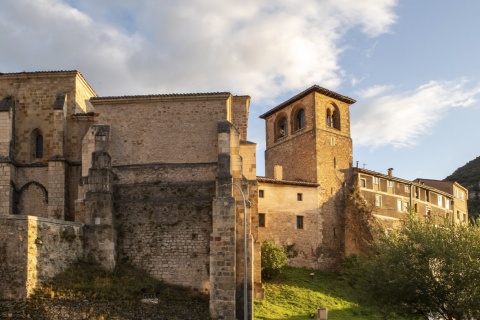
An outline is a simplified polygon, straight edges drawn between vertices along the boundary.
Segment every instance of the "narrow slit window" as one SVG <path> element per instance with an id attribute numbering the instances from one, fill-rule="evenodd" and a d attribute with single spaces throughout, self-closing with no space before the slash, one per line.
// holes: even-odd
<path id="1" fill-rule="evenodd" d="M 304 229 L 304 222 L 303 218 L 305 217 L 302 216 L 297 216 L 296 219 L 297 225 L 297 229 Z"/>
<path id="2" fill-rule="evenodd" d="M 259 217 L 258 224 L 259 227 L 265 227 L 265 213 L 259 213 Z"/>

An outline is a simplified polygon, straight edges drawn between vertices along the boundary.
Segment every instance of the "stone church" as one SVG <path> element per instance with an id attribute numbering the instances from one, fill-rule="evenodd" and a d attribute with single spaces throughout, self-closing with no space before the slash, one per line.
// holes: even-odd
<path id="1" fill-rule="evenodd" d="M 65 269 L 68 264 L 80 258 L 93 257 L 109 269 L 120 263 L 128 263 L 145 270 L 155 277 L 209 294 L 211 317 L 227 319 L 243 318 L 244 284 L 246 280 L 249 315 L 253 314 L 253 299 L 262 297 L 260 249 L 262 240 L 271 239 L 290 250 L 290 264 L 328 270 L 336 270 L 348 249 L 361 235 L 349 236 L 347 223 L 355 226 L 359 221 L 348 217 L 351 186 L 358 183 L 352 163 L 352 146 L 349 108 L 355 100 L 318 86 L 312 86 L 261 116 L 266 122 L 266 177 L 256 177 L 256 144 L 248 141 L 247 130 L 250 96 L 234 96 L 229 92 L 100 97 L 78 71 L 0 73 L 0 298 L 26 298 L 38 284 Z"/>

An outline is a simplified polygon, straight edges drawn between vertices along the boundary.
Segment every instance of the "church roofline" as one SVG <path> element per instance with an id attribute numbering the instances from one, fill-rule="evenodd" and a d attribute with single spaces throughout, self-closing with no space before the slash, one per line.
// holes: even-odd
<path id="1" fill-rule="evenodd" d="M 296 101 L 313 92 L 317 92 L 336 99 L 349 104 L 355 104 L 356 100 L 319 86 L 318 85 L 314 85 L 309 88 L 303 91 L 274 108 L 259 116 L 262 119 L 264 119 L 270 115 L 282 109 L 286 106 Z"/>
<path id="2" fill-rule="evenodd" d="M 214 92 L 212 93 L 195 93 L 173 94 L 157 94 L 143 95 L 121 96 L 97 97 L 91 98 L 90 101 L 95 104 L 100 104 L 104 103 L 111 104 L 125 103 L 137 101 L 141 100 L 142 101 L 175 101 L 182 100 L 180 101 L 193 100 L 225 100 L 233 96 L 228 92 Z"/>

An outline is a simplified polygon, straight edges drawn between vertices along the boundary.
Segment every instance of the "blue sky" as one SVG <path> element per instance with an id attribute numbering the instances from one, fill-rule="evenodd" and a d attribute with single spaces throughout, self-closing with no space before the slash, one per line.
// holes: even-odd
<path id="1" fill-rule="evenodd" d="M 480 126 L 476 125 L 480 117 L 480 46 L 477 33 L 480 29 L 480 2 L 471 0 L 448 1 L 444 0 L 309 0 L 299 1 L 169 0 L 3 0 L 0 15 L 0 72 L 79 69 L 100 96 L 228 91 L 234 94 L 251 96 L 249 139 L 258 143 L 258 175 L 263 174 L 264 123 L 257 116 L 314 83 L 358 100 L 351 108 L 352 135 L 354 147 L 354 162 L 368 169 L 386 173 L 387 168 L 393 167 L 395 176 L 407 179 L 421 178 L 442 179 L 467 162 L 480 155 L 477 139 L 480 135 Z"/>

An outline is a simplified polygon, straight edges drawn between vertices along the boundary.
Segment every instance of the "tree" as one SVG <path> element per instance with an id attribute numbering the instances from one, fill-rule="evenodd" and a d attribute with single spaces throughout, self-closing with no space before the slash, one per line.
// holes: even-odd
<path id="1" fill-rule="evenodd" d="M 447 222 L 439 223 L 433 219 L 422 220 L 410 213 L 402 222 L 401 226 L 398 230 L 388 233 L 382 233 L 373 241 L 369 255 L 350 260 L 346 267 L 346 275 L 354 286 L 364 292 L 364 296 L 379 307 L 389 312 L 409 316 L 419 316 L 425 319 L 447 319 L 451 320 L 480 319 L 479 303 L 480 299 L 480 227 L 476 224 L 452 224 Z"/>
<path id="2" fill-rule="evenodd" d="M 285 266 L 288 261 L 288 257 L 285 248 L 278 246 L 272 241 L 267 239 L 262 243 L 261 250 L 261 263 L 262 277 L 268 278 L 272 278 L 276 276 L 280 273 L 282 267 Z"/>

